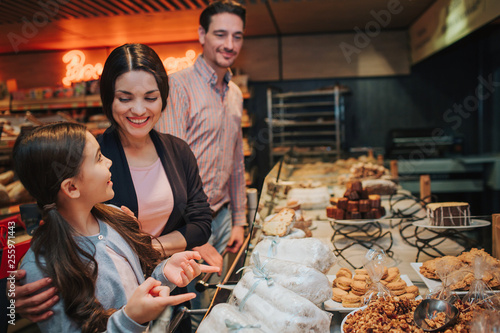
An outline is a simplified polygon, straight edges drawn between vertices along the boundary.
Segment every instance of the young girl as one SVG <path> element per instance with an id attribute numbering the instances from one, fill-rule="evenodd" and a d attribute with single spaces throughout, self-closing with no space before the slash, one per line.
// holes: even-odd
<path id="1" fill-rule="evenodd" d="M 35 232 L 30 249 L 23 260 L 21 268 L 27 271 L 25 284 L 46 277 L 51 278 L 62 300 L 53 307 L 53 316 L 38 325 L 43 332 L 142 332 L 146 328 L 145 324 L 154 319 L 169 305 L 175 305 L 193 298 L 194 294 L 169 296 L 169 287 L 186 285 L 201 272 L 215 272 L 217 268 L 196 264 L 200 254 L 193 252 L 181 252 L 160 263 L 160 252 L 152 248 L 150 236 L 141 232 L 136 219 L 124 213 L 118 208 L 101 204 L 114 196 L 113 186 L 109 169 L 112 162 L 101 154 L 97 141 L 82 125 L 71 123 L 58 123 L 39 127 L 17 140 L 13 156 L 16 172 L 22 183 L 35 198 L 42 211 L 43 224 Z M 144 275 L 153 277 L 145 281 Z"/>

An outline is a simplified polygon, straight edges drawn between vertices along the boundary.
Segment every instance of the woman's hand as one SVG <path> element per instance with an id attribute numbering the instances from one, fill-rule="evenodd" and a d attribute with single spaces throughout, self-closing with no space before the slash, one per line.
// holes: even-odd
<path id="1" fill-rule="evenodd" d="M 57 289 L 54 287 L 50 287 L 53 281 L 49 278 L 44 278 L 40 280 L 23 285 L 18 282 L 25 277 L 27 271 L 19 269 L 14 275 L 16 280 L 15 285 L 15 292 L 7 297 L 15 300 L 16 312 L 23 317 L 35 322 L 43 321 L 53 315 L 53 311 L 50 311 L 53 305 L 59 301 L 59 297 L 57 294 Z M 42 290 L 47 287 L 48 289 L 37 294 L 38 290 Z"/>
<path id="2" fill-rule="evenodd" d="M 135 218 L 135 216 L 133 212 L 126 206 L 122 205 L 120 208 L 124 213 L 130 216 Z"/>
<path id="3" fill-rule="evenodd" d="M 223 261 L 224 261 L 223 257 L 211 244 L 207 243 L 206 244 L 193 248 L 193 250 L 199 252 L 202 258 L 205 262 L 211 266 L 219 267 L 219 270 L 218 274 L 220 277 L 223 267 Z"/>
<path id="4" fill-rule="evenodd" d="M 167 306 L 177 305 L 190 300 L 197 296 L 195 293 L 188 293 L 174 296 L 170 296 L 170 288 L 165 286 L 161 286 L 161 282 L 150 277 L 136 289 L 128 301 L 124 309 L 125 313 L 133 320 L 138 323 L 145 323 L 157 318 Z"/>
<path id="5" fill-rule="evenodd" d="M 169 281 L 179 287 L 184 287 L 188 285 L 190 281 L 191 281 L 202 272 L 209 273 L 215 273 L 220 271 L 220 268 L 202 264 L 199 264 L 195 261 L 201 259 L 201 255 L 195 251 L 186 251 L 182 252 L 176 253 L 169 258 L 164 268 L 164 274 Z"/>

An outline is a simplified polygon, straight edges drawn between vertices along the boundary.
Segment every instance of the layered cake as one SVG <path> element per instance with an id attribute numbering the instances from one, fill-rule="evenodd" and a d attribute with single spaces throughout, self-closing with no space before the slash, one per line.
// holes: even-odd
<path id="1" fill-rule="evenodd" d="M 437 226 L 466 226 L 470 225 L 470 208 L 468 203 L 464 202 L 443 202 L 439 203 L 431 203 L 427 205 L 427 216 L 429 220 L 430 225 Z"/>

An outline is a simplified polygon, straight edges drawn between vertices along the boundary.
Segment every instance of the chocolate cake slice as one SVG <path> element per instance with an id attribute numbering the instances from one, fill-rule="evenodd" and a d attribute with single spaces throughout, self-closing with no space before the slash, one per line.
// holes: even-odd
<path id="1" fill-rule="evenodd" d="M 466 226 L 470 225 L 470 208 L 468 203 L 464 202 L 443 202 L 439 203 L 431 203 L 427 205 L 427 216 L 430 221 L 430 225 L 437 226 Z"/>

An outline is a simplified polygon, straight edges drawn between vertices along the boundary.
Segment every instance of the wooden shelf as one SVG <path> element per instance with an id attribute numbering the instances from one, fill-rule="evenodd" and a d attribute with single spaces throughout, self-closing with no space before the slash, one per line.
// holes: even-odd
<path id="1" fill-rule="evenodd" d="M 56 98 L 36 100 L 18 100 L 12 101 L 12 111 L 28 111 L 47 110 L 66 109 L 77 108 L 98 107 L 102 106 L 100 98 L 100 95 L 87 95 L 85 96 L 61 98 Z M 0 110 L 9 110 L 9 100 L 2 100 L 0 103 Z"/>

